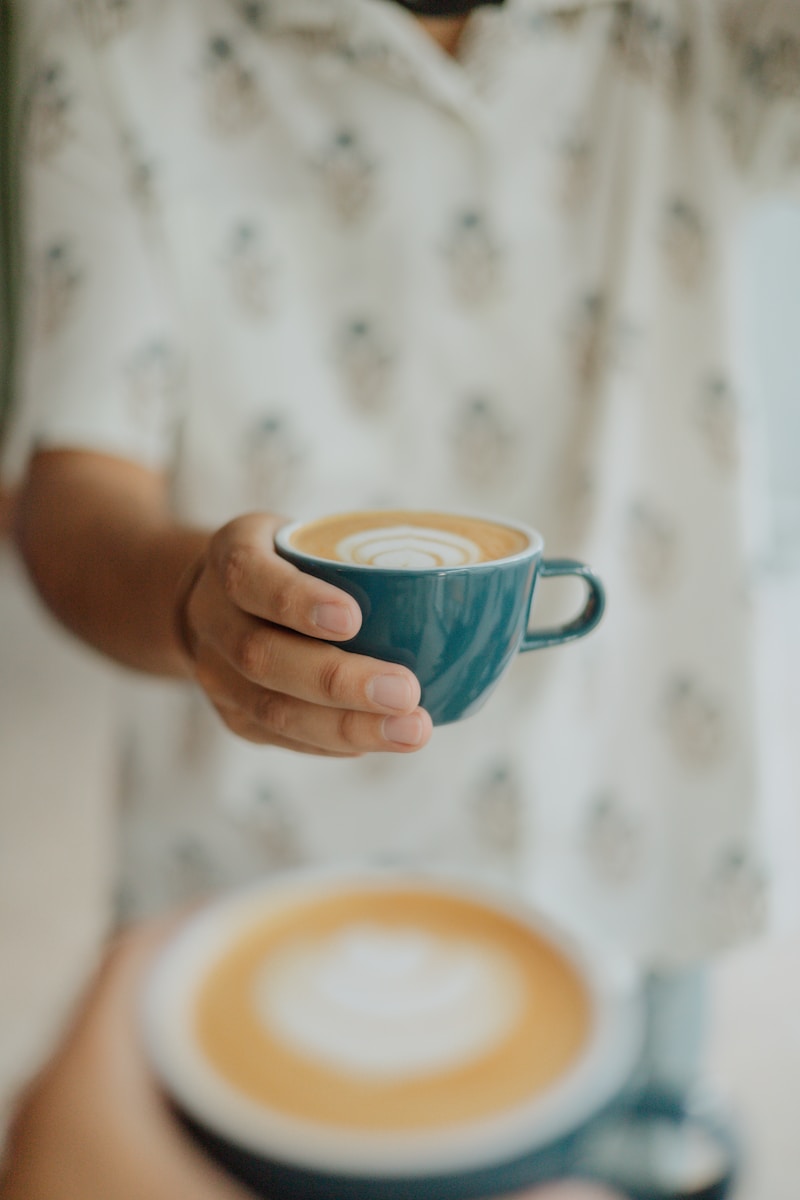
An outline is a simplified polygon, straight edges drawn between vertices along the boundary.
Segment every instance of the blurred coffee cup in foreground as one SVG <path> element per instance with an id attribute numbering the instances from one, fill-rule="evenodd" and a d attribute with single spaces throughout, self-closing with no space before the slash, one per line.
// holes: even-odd
<path id="1" fill-rule="evenodd" d="M 544 542 L 538 531 L 517 522 L 466 514 L 411 510 L 365 510 L 292 523 L 279 529 L 275 541 L 277 552 L 303 570 L 347 591 L 359 602 L 363 620 L 358 635 L 343 644 L 344 648 L 406 666 L 418 677 L 422 690 L 421 703 L 436 725 L 452 722 L 479 710 L 518 652 L 557 645 L 584 636 L 600 622 L 605 602 L 603 585 L 587 565 L 571 559 L 543 559 Z M 588 591 L 584 607 L 574 619 L 552 629 L 529 629 L 529 618 L 539 577 L 579 576 Z"/>
<path id="2" fill-rule="evenodd" d="M 633 973 L 590 956 L 542 916 L 494 891 L 454 877 L 365 872 L 299 872 L 223 897 L 193 916 L 164 949 L 148 982 L 144 1008 L 145 1042 L 154 1071 L 185 1124 L 206 1150 L 259 1196 L 337 1200 L 399 1200 L 493 1196 L 558 1176 L 568 1169 L 570 1145 L 583 1127 L 619 1093 L 634 1066 L 641 1039 L 640 998 Z"/>

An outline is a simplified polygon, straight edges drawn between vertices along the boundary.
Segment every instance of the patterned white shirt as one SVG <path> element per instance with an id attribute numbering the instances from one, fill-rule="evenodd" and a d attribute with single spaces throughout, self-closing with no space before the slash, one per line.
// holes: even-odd
<path id="1" fill-rule="evenodd" d="M 760 928 L 768 895 L 768 871 L 759 847 L 752 603 L 756 542 L 751 418 L 740 403 L 732 319 L 731 266 L 742 215 L 758 190 L 796 185 L 800 171 L 800 6 L 793 0 L 520 0 L 473 14 L 456 58 L 448 58 L 408 13 L 388 0 L 76 0 L 41 34 L 28 81 L 25 161 L 28 271 L 19 429 L 10 453 L 19 468 L 30 433 L 40 444 L 91 448 L 168 472 L 178 517 L 216 525 L 254 507 L 302 516 L 361 506 L 463 507 L 529 521 L 542 531 L 548 553 L 589 560 L 608 586 L 607 617 L 585 642 L 522 657 L 481 713 L 437 732 L 421 754 L 332 763 L 236 741 L 192 687 L 150 682 L 138 689 L 126 734 L 120 810 L 122 911 L 138 914 L 284 866 L 342 859 L 460 865 L 510 881 L 569 920 L 657 965 L 693 961 Z M 551 620 L 578 602 L 545 582 L 536 599 L 537 620 Z"/>

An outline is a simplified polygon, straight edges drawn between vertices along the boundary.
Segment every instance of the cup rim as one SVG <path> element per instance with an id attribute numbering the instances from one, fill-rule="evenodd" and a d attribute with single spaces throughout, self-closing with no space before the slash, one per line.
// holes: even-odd
<path id="1" fill-rule="evenodd" d="M 544 538 L 538 530 L 525 522 L 488 513 L 468 510 L 451 510 L 435 507 L 413 507 L 396 506 L 361 510 L 356 508 L 324 513 L 316 516 L 294 519 L 279 527 L 274 536 L 275 545 L 278 549 L 305 561 L 360 572 L 378 572 L 382 575 L 414 575 L 451 574 L 461 571 L 473 572 L 490 569 L 541 555 L 544 549 Z M 477 520 L 514 530 L 526 536 L 530 544 L 513 554 L 479 562 L 449 566 L 409 567 L 389 567 L 363 563 L 347 562 L 310 553 L 292 544 L 290 539 L 300 528 L 323 520 L 357 515 L 362 512 L 380 514 L 392 512 L 404 512 L 413 518 L 413 513 L 433 513 L 446 517 Z"/>
<path id="2" fill-rule="evenodd" d="M 187 920 L 161 951 L 145 983 L 140 1013 L 145 1052 L 161 1085 L 191 1119 L 240 1149 L 303 1169 L 355 1176 L 394 1175 L 410 1178 L 480 1169 L 529 1154 L 573 1132 L 614 1098 L 632 1072 L 643 1041 L 644 1015 L 638 977 L 632 963 L 618 955 L 600 957 L 545 913 L 500 888 L 456 871 L 358 867 L 306 868 L 263 879 L 211 901 Z M 583 1052 L 554 1084 L 505 1112 L 430 1131 L 379 1132 L 335 1129 L 273 1111 L 241 1094 L 206 1062 L 193 1044 L 187 1013 L 193 986 L 231 929 L 245 925 L 265 903 L 349 887 L 400 887 L 433 890 L 481 902 L 518 921 L 549 941 L 574 965 L 586 985 L 593 1011 L 590 1032 Z"/>

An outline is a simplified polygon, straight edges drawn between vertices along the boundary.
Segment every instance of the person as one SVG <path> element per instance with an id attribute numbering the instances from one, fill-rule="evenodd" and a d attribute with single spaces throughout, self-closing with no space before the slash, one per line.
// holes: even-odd
<path id="1" fill-rule="evenodd" d="M 640 962 L 669 1010 L 698 995 L 698 965 L 764 927 L 769 873 L 758 843 L 752 604 L 756 548 L 747 516 L 754 472 L 732 345 L 730 271 L 741 214 L 757 191 L 797 183 L 800 19 L 791 0 L 612 0 L 514 0 L 454 16 L 391 0 L 210 0 L 205 3 L 84 0 L 44 31 L 29 77 L 25 170 L 29 279 L 16 426 L 7 456 L 9 476 L 23 480 L 16 535 L 31 574 L 51 610 L 82 639 L 136 671 L 179 681 L 136 689 L 121 784 L 121 918 L 140 918 L 266 870 L 336 859 L 464 865 L 514 885 L 589 936 L 622 948 Z M 548 550 L 593 562 L 608 587 L 609 613 L 587 642 L 521 660 L 478 716 L 433 732 L 409 673 L 340 650 L 360 618 L 349 599 L 291 571 L 271 549 L 278 516 L 388 506 L 462 508 L 521 518 L 543 530 Z M 669 1087 L 687 1088 L 694 1060 L 678 1070 L 673 1046 L 656 1056 Z M 534 607 L 543 620 L 560 598 L 543 590 Z"/>

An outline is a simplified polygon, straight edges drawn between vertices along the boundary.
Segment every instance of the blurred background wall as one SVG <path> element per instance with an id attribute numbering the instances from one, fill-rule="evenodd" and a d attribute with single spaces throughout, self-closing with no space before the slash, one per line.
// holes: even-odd
<path id="1" fill-rule="evenodd" d="M 740 274 L 742 333 L 748 344 L 749 380 L 753 401 L 762 407 L 766 424 L 770 504 L 771 562 L 776 568 L 800 567 L 800 205 L 783 202 L 766 202 L 751 221 L 743 239 Z"/>
<path id="2" fill-rule="evenodd" d="M 765 830 L 777 875 L 774 904 L 774 925 L 778 931 L 800 926 L 800 739 L 797 732 L 800 711 L 800 204 L 767 200 L 753 216 L 743 234 L 739 266 L 738 310 L 740 349 L 746 391 L 745 402 L 758 410 L 764 429 L 764 464 L 768 486 L 763 515 L 765 535 L 761 610 L 761 670 L 763 737 L 763 778 Z"/>

